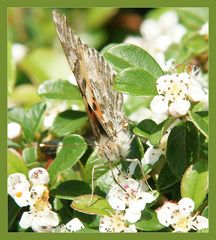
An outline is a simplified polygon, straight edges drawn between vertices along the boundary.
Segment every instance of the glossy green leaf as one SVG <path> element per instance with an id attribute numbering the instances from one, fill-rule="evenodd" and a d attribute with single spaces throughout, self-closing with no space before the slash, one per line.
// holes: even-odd
<path id="1" fill-rule="evenodd" d="M 13 199 L 12 197 L 8 196 L 8 228 L 10 232 L 10 228 L 15 221 L 21 209 L 21 207 L 19 207 Z"/>
<path id="2" fill-rule="evenodd" d="M 26 164 L 29 165 L 30 165 L 36 162 L 37 160 L 37 151 L 36 147 L 27 147 L 29 148 L 25 148 L 22 153 L 23 158 Z"/>
<path id="3" fill-rule="evenodd" d="M 166 227 L 160 224 L 157 218 L 157 213 L 149 209 L 145 208 L 143 212 L 142 213 L 141 219 L 137 222 L 136 221 L 135 225 L 138 230 L 147 231 L 158 231 Z"/>
<path id="4" fill-rule="evenodd" d="M 120 70 L 124 70 L 124 69 L 133 67 L 140 68 L 141 68 L 157 79 L 159 77 L 164 74 L 163 73 L 163 72 L 159 65 L 154 59 L 151 55 L 141 48 L 131 44 L 120 44 L 114 46 L 110 48 L 105 52 L 104 53 L 105 58 L 116 68 Z"/>
<path id="5" fill-rule="evenodd" d="M 78 197 L 74 199 L 71 205 L 72 208 L 77 211 L 89 214 L 98 215 L 105 216 L 103 215 L 110 216 L 113 212 L 113 210 L 109 204 L 107 200 L 99 196 L 95 195 L 92 196 L 91 194 L 89 195 L 83 195 Z"/>
<path id="6" fill-rule="evenodd" d="M 208 139 L 208 118 L 205 117 L 205 118 L 201 116 L 194 112 L 189 111 L 189 115 L 191 118 L 191 120 L 194 124 L 207 139 Z"/>
<path id="7" fill-rule="evenodd" d="M 77 86 L 71 84 L 69 81 L 65 80 L 50 80 L 46 81 L 39 86 L 38 91 L 39 96 L 44 97 L 48 99 L 52 99 L 71 100 L 81 100 L 81 95 L 79 90 Z"/>
<path id="8" fill-rule="evenodd" d="M 59 137 L 64 136 L 69 134 L 74 133 L 82 128 L 87 122 L 87 116 L 85 112 L 68 110 L 58 114 L 58 115 L 55 119 L 53 124 L 50 130 L 54 133 Z"/>
<path id="9" fill-rule="evenodd" d="M 62 171 L 72 167 L 76 164 L 78 160 L 82 157 L 85 152 L 87 148 L 87 144 L 86 143 L 82 137 L 78 135 L 69 135 L 64 138 L 63 142 L 63 146 L 62 148 L 53 162 L 48 169 L 49 174 L 51 179 L 50 184 L 53 184 L 57 180 L 58 176 Z"/>
<path id="10" fill-rule="evenodd" d="M 28 54 L 23 60 L 20 64 L 21 67 L 25 73 L 29 76 L 32 81 L 38 84 L 46 80 L 51 79 L 67 79 L 68 77 L 71 73 L 68 63 L 65 56 L 62 52 L 54 51 L 53 49 L 49 48 L 37 48 L 37 49 Z"/>
<path id="11" fill-rule="evenodd" d="M 166 163 L 161 170 L 157 181 L 157 187 L 158 191 L 162 192 L 163 191 L 164 191 L 170 187 L 172 186 L 180 180 L 172 173 L 172 172 L 169 167 L 167 163 Z"/>
<path id="12" fill-rule="evenodd" d="M 9 149 L 8 148 L 7 155 L 7 171 L 8 175 L 15 173 L 24 173 L 22 174 L 26 175 L 28 174 L 28 170 L 26 165 L 22 158 L 18 154 L 15 150 Z"/>
<path id="13" fill-rule="evenodd" d="M 156 78 L 152 75 L 150 74 L 146 71 L 141 68 L 137 68 L 133 67 L 134 68 L 128 68 L 118 73 L 115 79 L 114 89 L 118 91 L 137 96 L 153 96 L 157 94 L 156 83 Z"/>
<path id="14" fill-rule="evenodd" d="M 40 123 L 46 108 L 46 105 L 43 103 L 39 103 L 34 105 L 26 112 L 23 122 L 24 120 L 23 129 L 25 138 L 30 144 L 34 138 L 35 134 L 39 127 L 39 125 Z"/>
<path id="15" fill-rule="evenodd" d="M 159 145 L 162 137 L 166 132 L 167 130 L 170 126 L 175 120 L 175 118 L 169 117 L 169 118 L 158 125 L 157 126 L 149 137 L 149 140 L 152 145 L 155 146 Z"/>
<path id="16" fill-rule="evenodd" d="M 148 139 L 149 137 L 154 131 L 157 126 L 157 124 L 153 121 L 149 119 L 146 119 L 142 121 L 133 129 L 134 134 L 136 134 L 137 135 Z"/>
<path id="17" fill-rule="evenodd" d="M 199 161 L 188 167 L 186 171 L 183 176 L 181 183 L 181 196 L 184 197 L 188 197 L 192 199 L 195 203 L 195 208 L 197 209 L 202 203 L 208 191 L 209 182 L 208 181 L 208 165 L 207 161 L 201 160 L 203 161 Z"/>
<path id="18" fill-rule="evenodd" d="M 89 185 L 86 182 L 77 180 L 72 180 L 70 181 L 65 181 L 61 183 L 55 188 L 51 191 L 51 195 L 62 199 L 72 200 L 76 197 L 81 196 L 79 195 L 89 194 L 91 193 L 91 189 Z"/>
<path id="19" fill-rule="evenodd" d="M 191 163 L 197 160 L 197 157 L 199 145 L 198 133 L 195 126 L 190 122 L 183 122 L 173 128 L 169 136 L 167 144 L 167 150 L 166 152 L 167 162 L 171 171 L 177 178 L 181 177 L 185 170 L 190 164 Z"/>

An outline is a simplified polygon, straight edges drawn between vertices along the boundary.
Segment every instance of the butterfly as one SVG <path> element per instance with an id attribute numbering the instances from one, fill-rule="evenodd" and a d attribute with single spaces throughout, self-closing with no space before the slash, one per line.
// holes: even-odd
<path id="1" fill-rule="evenodd" d="M 81 41 L 81 39 L 77 36 L 69 25 L 65 16 L 59 14 L 55 9 L 53 12 L 53 18 L 59 38 L 71 69 L 75 77 L 82 96 L 89 120 L 92 129 L 99 146 L 98 154 L 110 161 L 113 161 L 121 157 L 124 158 L 127 156 L 130 149 L 131 137 L 128 126 L 128 122 L 123 111 L 123 97 L 121 93 L 114 91 L 112 87 L 114 82 L 115 73 L 110 65 L 100 53 L 95 49 L 90 47 Z"/>

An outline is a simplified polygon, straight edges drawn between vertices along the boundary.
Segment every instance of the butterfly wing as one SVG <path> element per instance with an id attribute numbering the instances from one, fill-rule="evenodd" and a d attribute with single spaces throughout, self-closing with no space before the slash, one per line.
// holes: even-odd
<path id="1" fill-rule="evenodd" d="M 75 35 L 73 31 L 69 25 L 65 16 L 61 16 L 58 12 L 54 11 L 53 16 L 59 38 L 63 47 L 71 69 L 75 76 L 82 95 L 92 128 L 97 139 L 100 140 L 100 130 L 98 122 L 109 138 L 113 138 L 121 129 L 125 127 L 126 120 L 122 110 L 123 100 L 122 94 L 115 92 L 112 87 L 113 81 L 115 75 L 110 66 L 100 54 L 94 49 L 89 47 L 81 41 L 79 37 Z"/>

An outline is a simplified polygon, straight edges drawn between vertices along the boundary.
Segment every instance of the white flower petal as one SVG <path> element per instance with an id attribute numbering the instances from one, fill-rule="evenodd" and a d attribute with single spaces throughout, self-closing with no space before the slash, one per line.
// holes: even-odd
<path id="1" fill-rule="evenodd" d="M 185 100 L 178 100 L 176 101 L 171 103 L 169 107 L 169 111 L 170 115 L 172 115 L 174 117 L 180 117 L 186 115 L 188 111 L 189 110 L 191 105 L 189 101 Z"/>
<path id="2" fill-rule="evenodd" d="M 162 149 L 158 148 L 150 147 L 145 151 L 144 156 L 142 160 L 141 159 L 142 165 L 144 165 L 148 164 L 153 165 L 158 161 L 160 157 L 163 153 Z"/>
<path id="3" fill-rule="evenodd" d="M 12 139 L 11 140 L 19 138 L 21 135 L 22 130 L 20 124 L 19 124 L 15 122 L 11 122 L 7 124 L 7 135 L 8 139 Z"/>
<path id="4" fill-rule="evenodd" d="M 113 209 L 120 210 L 124 210 L 125 208 L 125 199 L 124 192 L 118 185 L 114 185 L 110 190 L 107 195 L 107 199 L 109 203 L 112 207 Z"/>
<path id="5" fill-rule="evenodd" d="M 33 219 L 33 217 L 34 217 L 32 212 L 24 212 L 22 215 L 22 216 L 20 220 L 19 224 L 21 228 L 26 229 L 30 227 L 31 227 Z"/>
<path id="6" fill-rule="evenodd" d="M 144 191 L 141 195 L 143 199 L 146 203 L 150 203 L 154 201 L 155 201 L 155 196 L 151 193 L 145 192 Z"/>
<path id="7" fill-rule="evenodd" d="M 141 217 L 141 211 L 134 211 L 136 212 L 132 211 L 129 207 L 127 210 L 126 208 L 125 215 L 126 216 L 124 216 L 126 220 L 130 222 L 130 223 L 134 223 L 138 221 Z"/>
<path id="8" fill-rule="evenodd" d="M 36 232 L 47 233 L 52 231 L 52 226 L 50 225 L 41 225 L 38 221 L 34 221 L 33 220 L 32 225 L 31 227 L 34 232 Z"/>
<path id="9" fill-rule="evenodd" d="M 8 176 L 8 193 L 16 202 L 20 207 L 26 206 L 29 204 L 30 194 L 29 190 L 30 184 L 26 178 L 24 174 L 19 173 L 15 173 Z"/>
<path id="10" fill-rule="evenodd" d="M 191 211 L 192 213 L 194 209 L 194 205 L 195 205 L 193 200 L 189 198 L 182 198 L 178 203 L 179 209 L 181 213 L 182 214 L 187 215 L 191 213 Z"/>
<path id="11" fill-rule="evenodd" d="M 165 97 L 157 95 L 158 96 L 155 96 L 151 102 L 150 106 L 152 111 L 155 113 L 167 113 L 168 111 L 168 101 Z"/>
<path id="12" fill-rule="evenodd" d="M 193 226 L 197 228 L 196 229 L 200 230 L 201 229 L 208 228 L 209 226 L 208 227 L 209 223 L 209 220 L 205 217 L 201 216 L 197 216 L 195 220 L 193 222 Z"/>
<path id="13" fill-rule="evenodd" d="M 70 231 L 70 232 L 74 232 L 78 231 L 83 228 L 84 228 L 84 226 L 81 221 L 77 218 L 75 218 L 73 219 L 66 224 L 66 229 Z"/>
<path id="14" fill-rule="evenodd" d="M 190 86 L 189 89 L 188 96 L 191 101 L 196 102 L 201 101 L 203 100 L 205 96 L 205 92 L 203 91 L 201 87 L 195 86 Z"/>
<path id="15" fill-rule="evenodd" d="M 133 224 L 131 224 L 127 227 L 125 227 L 124 232 L 133 233 L 137 232 L 136 226 Z"/>
<path id="16" fill-rule="evenodd" d="M 34 168 L 29 171 L 29 179 L 32 183 L 32 184 L 36 185 L 37 184 L 47 184 L 49 181 L 50 180 L 48 172 L 47 173 L 46 169 L 38 167 L 39 168 Z"/>
<path id="17" fill-rule="evenodd" d="M 157 212 L 157 217 L 160 223 L 163 225 L 167 227 L 172 224 L 175 223 L 175 219 L 173 217 L 173 210 L 174 212 L 177 208 L 177 205 L 173 203 L 169 202 L 165 203 L 162 207 L 155 211 Z"/>

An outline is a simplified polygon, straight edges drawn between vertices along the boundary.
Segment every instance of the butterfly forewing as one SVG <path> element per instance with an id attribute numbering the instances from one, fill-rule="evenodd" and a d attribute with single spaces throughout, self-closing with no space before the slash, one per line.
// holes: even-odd
<path id="1" fill-rule="evenodd" d="M 65 16 L 61 16 L 58 12 L 54 11 L 53 16 L 59 38 L 66 54 L 70 67 L 74 74 L 82 95 L 93 131 L 98 141 L 101 140 L 101 127 L 108 139 L 114 139 L 120 130 L 127 131 L 127 121 L 122 110 L 123 100 L 122 94 L 114 91 L 112 87 L 115 74 L 104 58 L 97 50 L 89 47 L 81 41 L 79 37 L 75 35 L 73 31 L 69 25 Z"/>

